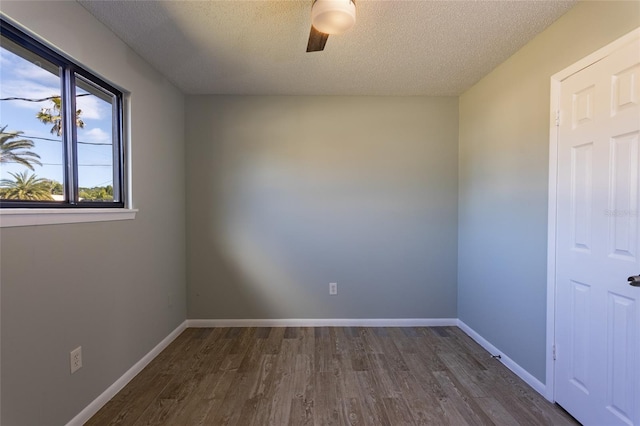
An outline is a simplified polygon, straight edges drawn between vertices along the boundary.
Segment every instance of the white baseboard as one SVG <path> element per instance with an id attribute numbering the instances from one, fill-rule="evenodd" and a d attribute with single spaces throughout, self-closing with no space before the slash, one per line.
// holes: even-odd
<path id="1" fill-rule="evenodd" d="M 186 320 L 173 331 L 127 371 L 108 388 L 77 415 L 72 420 L 67 423 L 67 426 L 81 426 L 86 422 L 94 415 L 141 371 L 161 352 L 187 328 L 187 322 Z"/>
<path id="2" fill-rule="evenodd" d="M 404 318 L 382 319 L 358 319 L 354 318 L 336 319 L 330 319 L 325 319 L 193 319 L 187 320 L 187 326 L 193 328 L 226 327 L 350 327 L 420 327 L 443 326 L 457 326 L 458 322 L 457 318 Z"/>
<path id="3" fill-rule="evenodd" d="M 493 355 L 500 355 L 500 361 L 508 368 L 535 390 L 546 398 L 547 390 L 545 385 L 523 368 L 480 335 L 461 320 L 458 320 L 458 327 L 467 334 L 482 347 Z"/>

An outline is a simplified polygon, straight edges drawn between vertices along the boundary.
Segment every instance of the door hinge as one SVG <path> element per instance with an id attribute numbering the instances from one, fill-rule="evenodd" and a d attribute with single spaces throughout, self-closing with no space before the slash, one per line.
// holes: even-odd
<path id="1" fill-rule="evenodd" d="M 555 126 L 558 127 L 560 126 L 560 110 L 557 110 L 555 116 Z"/>
<path id="2" fill-rule="evenodd" d="M 556 347 L 554 344 L 552 347 L 552 353 L 553 359 L 555 362 L 556 358 Z"/>

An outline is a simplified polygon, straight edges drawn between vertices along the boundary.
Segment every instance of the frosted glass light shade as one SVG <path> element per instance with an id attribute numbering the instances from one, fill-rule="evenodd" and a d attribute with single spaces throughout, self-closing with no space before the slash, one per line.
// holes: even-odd
<path id="1" fill-rule="evenodd" d="M 312 25 L 319 31 L 326 34 L 342 34 L 351 28 L 355 24 L 356 18 L 356 10 L 354 2 L 350 0 L 316 0 L 312 7 Z"/>

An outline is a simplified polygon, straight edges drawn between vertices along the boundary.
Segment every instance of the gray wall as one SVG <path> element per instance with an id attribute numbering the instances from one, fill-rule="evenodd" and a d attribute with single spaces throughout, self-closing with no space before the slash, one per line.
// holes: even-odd
<path id="1" fill-rule="evenodd" d="M 254 97 L 188 96 L 186 101 L 188 273 L 188 317 L 193 318 L 424 318 L 456 317 L 457 166 L 458 98 L 397 97 Z M 339 296 L 328 295 L 328 283 L 338 282 Z"/>
<path id="2" fill-rule="evenodd" d="M 295 97 L 188 97 L 185 124 L 183 96 L 75 2 L 4 2 L 1 9 L 107 78 L 131 91 L 133 180 L 134 202 L 140 212 L 134 221 L 1 229 L 2 425 L 63 424 L 81 410 L 187 317 L 204 318 L 339 318 L 460 317 L 464 321 L 539 379 L 544 380 L 546 236 L 549 76 L 636 26 L 640 17 L 638 2 L 580 4 L 461 97 L 459 128 L 457 98 Z M 68 371 L 68 353 L 82 344 L 85 367 L 71 377 Z M 328 282 L 339 282 L 339 296 L 328 296 Z M 188 169 L 184 167 L 185 128 Z M 185 204 L 189 225 L 185 230 Z M 73 28 L 59 24 L 73 21 Z"/>
<path id="3" fill-rule="evenodd" d="M 1 256 L 2 420 L 2 426 L 61 425 L 70 420 L 180 324 L 186 319 L 184 176 L 184 99 L 181 93 L 75 2 L 21 2 L 3 2 L 2 11 L 59 47 L 90 68 L 131 92 L 131 137 L 134 207 L 141 209 L 136 219 L 131 221 L 10 228 L 0 230 Z M 84 367 L 73 375 L 69 374 L 69 351 L 82 344 Z"/>
<path id="4" fill-rule="evenodd" d="M 638 26 L 640 22 L 640 2 L 581 2 L 509 59 L 460 97 L 459 206 L 459 289 L 458 312 L 461 319 L 542 382 L 545 378 L 546 277 L 550 80 L 552 75 Z"/>

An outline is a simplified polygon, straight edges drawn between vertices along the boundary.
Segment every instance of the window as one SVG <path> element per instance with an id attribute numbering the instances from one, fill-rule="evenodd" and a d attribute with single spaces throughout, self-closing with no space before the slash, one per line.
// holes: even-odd
<path id="1" fill-rule="evenodd" d="M 1 23 L 0 68 L 0 208 L 125 208 L 123 122 L 123 93 L 115 87 L 2 19 Z"/>

